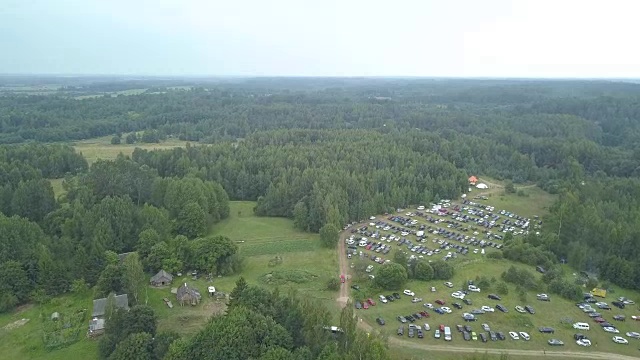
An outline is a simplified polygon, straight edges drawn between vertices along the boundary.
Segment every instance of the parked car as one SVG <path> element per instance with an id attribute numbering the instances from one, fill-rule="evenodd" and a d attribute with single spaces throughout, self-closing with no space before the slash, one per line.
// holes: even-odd
<path id="1" fill-rule="evenodd" d="M 519 336 L 517 332 L 516 332 L 510 331 L 512 332 L 509 332 L 510 337 L 514 340 L 519 340 Z"/>
<path id="2" fill-rule="evenodd" d="M 484 323 L 480 326 L 482 326 L 483 330 L 489 332 L 490 330 L 490 328 L 488 324 Z"/>
<path id="3" fill-rule="evenodd" d="M 448 314 L 452 312 L 452 310 L 448 307 L 441 307 L 441 308 L 444 312 Z"/>
<path id="4" fill-rule="evenodd" d="M 628 332 L 627 331 L 626 336 L 637 339 L 640 339 L 640 333 L 636 332 Z"/>
<path id="5" fill-rule="evenodd" d="M 481 290 L 481 289 L 474 285 L 469 285 L 468 288 L 469 291 L 476 292 L 480 292 Z"/>
<path id="6" fill-rule="evenodd" d="M 439 339 L 440 339 L 441 336 L 440 331 L 439 329 L 436 329 L 434 333 L 434 338 Z"/>
<path id="7" fill-rule="evenodd" d="M 412 298 L 411 302 L 414 303 L 422 302 L 424 300 L 421 298 L 413 297 L 415 298 Z"/>
<path id="8" fill-rule="evenodd" d="M 403 293 L 408 296 L 415 296 L 415 293 L 413 291 L 406 289 L 408 290 L 404 290 Z"/>
<path id="9" fill-rule="evenodd" d="M 539 330 L 539 332 L 544 333 L 553 333 L 555 332 L 554 328 L 548 327 L 540 327 Z"/>
<path id="10" fill-rule="evenodd" d="M 614 318 L 614 320 L 619 321 L 625 321 L 626 319 L 627 318 L 623 315 L 616 315 L 612 318 Z"/>
<path id="11" fill-rule="evenodd" d="M 376 322 L 380 325 L 382 326 L 385 325 L 385 322 L 383 318 L 379 317 L 377 319 L 376 317 Z"/>
<path id="12" fill-rule="evenodd" d="M 515 306 L 515 310 L 520 313 L 525 313 L 526 311 L 523 307 L 518 305 L 519 306 Z"/>
<path id="13" fill-rule="evenodd" d="M 361 290 L 360 289 L 359 285 L 355 284 L 351 286 L 351 288 L 357 291 Z"/>
<path id="14" fill-rule="evenodd" d="M 549 345 L 552 346 L 563 346 L 564 344 L 565 343 L 560 340 L 556 339 L 549 339 L 548 342 Z"/>
<path id="15" fill-rule="evenodd" d="M 471 337 L 470 332 L 466 331 L 464 331 L 463 334 L 463 339 L 466 341 L 470 341 L 471 339 Z"/>
<path id="16" fill-rule="evenodd" d="M 492 341 L 496 341 L 498 340 L 496 332 L 492 331 L 490 331 L 489 334 Z"/>
<path id="17" fill-rule="evenodd" d="M 508 311 L 508 309 L 502 305 L 501 304 L 497 304 L 499 305 L 496 305 L 496 308 L 504 313 L 507 313 Z"/>
<path id="18" fill-rule="evenodd" d="M 401 316 L 399 316 L 398 315 L 397 320 L 404 324 L 405 323 L 409 322 L 408 321 L 405 317 Z"/>
<path id="19" fill-rule="evenodd" d="M 588 338 L 584 335 L 580 333 L 576 333 L 575 335 L 574 333 L 574 339 L 577 340 L 585 339 Z"/>
<path id="20" fill-rule="evenodd" d="M 613 342 L 620 344 L 628 344 L 628 340 L 627 340 L 624 338 L 619 336 L 615 336 L 612 338 Z"/>
<path id="21" fill-rule="evenodd" d="M 603 330 L 606 332 L 613 333 L 617 333 L 615 334 L 619 333 L 619 330 L 613 327 L 607 326 L 608 327 L 603 327 Z"/>
<path id="22" fill-rule="evenodd" d="M 482 306 L 481 309 L 482 311 L 487 312 L 495 312 L 495 309 L 488 306 Z"/>
<path id="23" fill-rule="evenodd" d="M 530 336 L 527 332 L 519 332 L 521 338 L 522 337 L 524 340 L 529 341 L 531 337 Z"/>
<path id="24" fill-rule="evenodd" d="M 454 285 L 450 282 L 445 282 L 444 285 L 449 288 L 452 288 L 453 286 Z"/>
<path id="25" fill-rule="evenodd" d="M 397 331 L 397 335 L 402 336 L 403 336 L 404 332 L 404 326 L 400 326 Z"/>
<path id="26" fill-rule="evenodd" d="M 472 301 L 469 299 L 463 299 L 463 302 L 467 305 L 472 305 Z"/>
<path id="27" fill-rule="evenodd" d="M 527 305 L 526 307 L 525 305 L 525 310 L 530 314 L 535 314 L 535 311 L 533 307 L 529 305 Z"/>
<path id="28" fill-rule="evenodd" d="M 383 295 L 379 295 L 379 298 L 380 302 L 385 303 L 389 302 L 388 301 L 387 298 Z"/>
<path id="29" fill-rule="evenodd" d="M 361 309 L 362 307 L 362 303 L 360 301 L 356 301 L 355 304 L 355 308 L 357 309 Z"/>
<path id="30" fill-rule="evenodd" d="M 458 299 L 463 299 L 465 298 L 465 294 L 459 291 L 457 291 L 453 293 L 452 292 L 451 297 Z"/>
<path id="31" fill-rule="evenodd" d="M 414 327 L 410 326 L 409 325 L 408 332 L 408 336 L 409 338 L 413 338 L 414 336 Z"/>
<path id="32" fill-rule="evenodd" d="M 423 328 L 424 328 L 425 331 L 430 331 L 430 325 L 427 323 L 425 323 Z"/>
<path id="33" fill-rule="evenodd" d="M 462 309 L 462 305 L 458 303 L 454 303 L 451 305 L 457 309 Z"/>
<path id="34" fill-rule="evenodd" d="M 362 305 L 363 309 L 368 309 L 369 307 L 369 306 L 368 302 L 363 302 Z"/>
<path id="35" fill-rule="evenodd" d="M 421 339 L 424 337 L 424 333 L 423 333 L 422 329 L 417 329 L 417 337 Z"/>
<path id="36" fill-rule="evenodd" d="M 401 297 L 399 293 L 395 292 L 392 294 L 395 299 L 400 299 Z"/>
<path id="37" fill-rule="evenodd" d="M 591 342 L 590 340 L 585 338 L 586 339 L 580 339 L 576 341 L 576 344 L 580 346 L 588 347 L 591 346 Z"/>
<path id="38" fill-rule="evenodd" d="M 537 294 L 536 297 L 538 300 L 543 301 L 550 301 L 550 297 L 546 294 L 542 293 L 543 294 Z"/>
<path id="39" fill-rule="evenodd" d="M 498 339 L 504 341 L 502 340 L 506 340 L 506 337 L 503 332 L 496 332 L 496 335 Z"/>
<path id="40" fill-rule="evenodd" d="M 501 300 L 501 297 L 495 294 L 490 294 L 489 293 L 488 298 L 494 300 L 499 300 L 497 301 Z"/>
<path id="41" fill-rule="evenodd" d="M 488 339 L 487 338 L 486 333 L 480 333 L 479 336 L 482 342 L 487 342 Z"/>
<path id="42" fill-rule="evenodd" d="M 625 308 L 625 304 L 623 302 L 619 301 L 613 301 L 612 304 L 613 305 L 621 309 L 624 309 Z"/>
<path id="43" fill-rule="evenodd" d="M 443 300 L 439 299 L 438 298 L 435 302 L 440 305 L 444 305 L 446 302 Z"/>
<path id="44" fill-rule="evenodd" d="M 477 336 L 476 332 L 472 331 L 471 334 L 471 336 L 472 340 L 477 341 Z"/>

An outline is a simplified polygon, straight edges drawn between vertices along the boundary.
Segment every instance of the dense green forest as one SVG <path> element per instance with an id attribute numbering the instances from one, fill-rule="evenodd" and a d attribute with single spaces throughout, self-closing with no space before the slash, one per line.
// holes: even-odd
<path id="1" fill-rule="evenodd" d="M 0 231 L 0 311 L 7 311 L 27 302 L 43 300 L 81 286 L 95 286 L 97 296 L 127 290 L 134 286 L 125 274 L 138 264 L 146 271 L 195 269 L 214 274 L 231 274 L 243 268 L 236 245 L 227 238 L 208 236 L 210 227 L 229 215 L 229 200 L 257 200 L 256 215 L 290 217 L 301 230 L 319 232 L 403 206 L 459 196 L 466 191 L 468 175 L 473 174 L 521 183 L 533 183 L 559 196 L 546 219 L 541 234 L 505 240 L 504 257 L 546 267 L 565 259 L 577 270 L 597 273 L 601 278 L 626 287 L 640 287 L 640 85 L 626 82 L 576 81 L 400 79 L 265 79 L 157 80 L 77 79 L 61 82 L 61 88 L 46 95 L 30 95 L 2 89 L 24 78 L 0 79 Z M 298 330 L 311 320 L 303 316 L 282 320 L 278 314 L 288 307 L 304 313 L 307 305 L 289 297 L 250 288 L 251 300 L 238 295 L 226 319 L 215 319 L 196 337 L 166 350 L 168 358 L 199 357 L 211 337 L 227 341 L 219 329 L 252 318 L 275 334 L 269 348 L 246 348 L 237 358 L 347 358 L 353 349 L 328 346 L 318 335 Z M 90 165 L 65 142 L 102 136 L 121 136 L 140 131 L 141 136 L 126 136 L 128 142 L 157 142 L 169 137 L 192 141 L 185 148 L 157 151 L 136 149 L 132 155 Z M 126 357 L 126 342 L 133 344 L 149 342 L 147 335 L 132 332 L 120 336 L 106 351 L 104 356 Z M 64 178 L 65 195 L 55 199 L 49 178 Z M 138 257 L 127 266 L 119 263 L 117 254 L 136 251 Z M 110 93 L 131 89 L 143 89 L 138 95 L 115 95 Z M 49 83 L 56 79 L 32 79 L 33 84 Z M 253 329 L 246 329 L 248 338 L 258 336 Z M 75 98 L 89 93 L 99 96 Z"/>

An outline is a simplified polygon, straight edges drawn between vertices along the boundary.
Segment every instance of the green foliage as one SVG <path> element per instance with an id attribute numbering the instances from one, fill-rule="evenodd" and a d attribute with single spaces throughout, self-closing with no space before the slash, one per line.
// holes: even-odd
<path id="1" fill-rule="evenodd" d="M 335 277 L 331 277 L 327 282 L 326 288 L 330 291 L 336 291 L 340 289 L 341 283 L 339 279 Z"/>
<path id="2" fill-rule="evenodd" d="M 115 351 L 109 356 L 109 360 L 128 360 L 132 359 L 141 360 L 153 360 L 153 340 L 151 334 L 143 332 L 141 333 L 133 333 L 129 335 L 123 340 L 117 344 Z"/>
<path id="3" fill-rule="evenodd" d="M 137 142 L 138 138 L 136 134 L 135 133 L 131 133 L 126 136 L 126 143 L 129 144 L 133 144 Z"/>
<path id="4" fill-rule="evenodd" d="M 505 184 L 504 188 L 506 193 L 509 194 L 516 193 L 516 189 L 513 183 L 514 182 L 509 181 Z"/>
<path id="5" fill-rule="evenodd" d="M 111 142 L 112 145 L 117 145 L 121 144 L 121 136 L 115 135 L 117 136 L 112 137 Z"/>
<path id="6" fill-rule="evenodd" d="M 147 283 L 146 275 L 144 273 L 142 264 L 137 253 L 132 253 L 127 255 L 122 264 L 123 274 L 122 272 L 124 287 L 128 295 L 133 297 L 133 301 L 137 304 L 142 304 L 144 294 Z"/>
<path id="7" fill-rule="evenodd" d="M 177 229 L 178 233 L 184 235 L 189 238 L 193 238 L 204 235 L 206 230 L 207 224 L 206 213 L 200 206 L 200 205 L 194 202 L 191 202 L 184 205 L 184 208 L 179 213 L 177 217 Z"/>
<path id="8" fill-rule="evenodd" d="M 83 309 L 79 309 L 73 310 L 69 309 L 69 311 L 64 313 L 59 313 L 59 317 L 55 320 L 51 318 L 51 314 L 40 314 L 40 318 L 42 330 L 42 338 L 44 346 L 48 351 L 60 349 L 68 346 L 80 340 L 86 332 L 87 310 Z"/>
<path id="9" fill-rule="evenodd" d="M 497 293 L 501 295 L 508 295 L 509 291 L 507 284 L 503 281 L 501 281 L 497 283 L 495 288 Z"/>
<path id="10" fill-rule="evenodd" d="M 274 270 L 261 276 L 261 281 L 266 284 L 275 285 L 282 285 L 290 282 L 299 284 L 303 283 L 307 283 L 313 281 L 319 277 L 311 271 L 303 270 Z"/>
<path id="11" fill-rule="evenodd" d="M 414 275 L 415 278 L 420 280 L 427 281 L 432 280 L 434 277 L 434 269 L 428 263 L 424 262 L 417 262 L 415 266 Z"/>
<path id="12" fill-rule="evenodd" d="M 320 235 L 320 239 L 323 245 L 328 248 L 333 248 L 336 246 L 339 239 L 339 231 L 337 227 L 333 224 L 329 223 L 324 225 L 319 231 Z"/>
<path id="13" fill-rule="evenodd" d="M 434 271 L 433 279 L 444 280 L 448 280 L 452 278 L 454 274 L 454 270 L 453 266 L 449 263 L 442 260 L 436 260 L 430 263 L 430 264 Z"/>
<path id="14" fill-rule="evenodd" d="M 408 278 L 407 272 L 405 268 L 399 264 L 393 263 L 387 263 L 378 270 L 376 274 L 375 281 L 376 285 L 381 288 L 387 290 L 397 290 L 403 287 L 406 282 Z"/>
<path id="15" fill-rule="evenodd" d="M 533 273 L 523 268 L 516 268 L 515 266 L 511 266 L 508 270 L 502 273 L 501 278 L 506 282 L 512 283 L 522 287 L 525 289 L 533 290 L 537 290 L 538 284 L 535 280 Z"/>
<path id="16" fill-rule="evenodd" d="M 96 285 L 96 296 L 99 298 L 107 296 L 109 293 L 113 292 L 118 294 L 123 293 L 125 288 L 125 284 L 123 275 L 123 271 L 121 267 L 117 265 L 113 265 L 109 264 L 105 268 L 100 275 L 100 276 Z"/>

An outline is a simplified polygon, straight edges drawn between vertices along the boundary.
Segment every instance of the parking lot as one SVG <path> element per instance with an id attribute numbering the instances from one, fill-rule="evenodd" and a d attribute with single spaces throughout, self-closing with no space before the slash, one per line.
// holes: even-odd
<path id="1" fill-rule="evenodd" d="M 622 309 L 612 306 L 600 316 L 616 328 L 619 333 L 609 333 L 581 308 L 557 296 L 548 296 L 549 301 L 539 300 L 536 293 L 528 292 L 524 299 L 516 294 L 513 286 L 509 285 L 510 294 L 491 300 L 489 294 L 496 295 L 493 288 L 475 290 L 470 282 L 479 274 L 500 279 L 500 274 L 510 266 L 514 265 L 536 271 L 533 267 L 502 260 L 487 259 L 485 255 L 503 246 L 501 237 L 509 231 L 516 237 L 536 230 L 542 225 L 539 219 L 527 219 L 514 214 L 473 203 L 460 204 L 448 203 L 445 211 L 430 209 L 402 210 L 398 213 L 373 218 L 350 229 L 347 241 L 350 263 L 360 290 L 351 290 L 351 297 L 362 305 L 355 312 L 365 321 L 389 336 L 417 342 L 434 343 L 521 349 L 570 349 L 574 351 L 612 351 L 637 355 L 640 340 L 629 336 L 640 329 L 640 321 L 636 322 L 631 316 L 640 314 L 637 305 L 633 304 Z M 409 281 L 406 287 L 409 292 L 379 292 L 370 287 L 370 277 L 375 277 L 375 269 L 393 259 L 394 251 L 404 251 L 423 261 L 438 259 L 454 262 L 456 273 L 446 286 L 444 281 Z M 590 322 L 590 330 L 580 332 L 572 327 L 575 322 Z M 613 343 L 612 336 L 621 336 L 630 341 L 629 345 Z M 451 333 L 449 342 L 444 339 L 447 326 Z M 607 298 L 601 301 L 610 303 L 617 298 Z M 580 335 L 589 339 L 589 344 Z"/>

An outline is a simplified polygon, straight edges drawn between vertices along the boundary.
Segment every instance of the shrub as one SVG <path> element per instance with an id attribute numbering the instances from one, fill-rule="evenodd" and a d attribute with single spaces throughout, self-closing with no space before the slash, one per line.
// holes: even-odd
<path id="1" fill-rule="evenodd" d="M 327 282 L 327 290 L 334 291 L 335 291 L 339 290 L 341 282 L 335 277 L 331 277 Z"/>
<path id="2" fill-rule="evenodd" d="M 507 284 L 505 282 L 501 281 L 496 286 L 496 291 L 501 295 L 507 295 L 509 292 Z"/>

